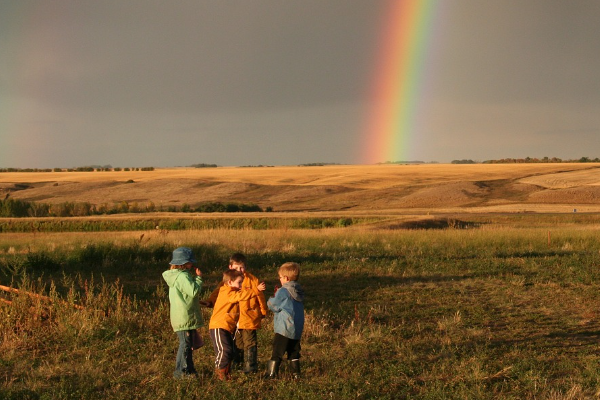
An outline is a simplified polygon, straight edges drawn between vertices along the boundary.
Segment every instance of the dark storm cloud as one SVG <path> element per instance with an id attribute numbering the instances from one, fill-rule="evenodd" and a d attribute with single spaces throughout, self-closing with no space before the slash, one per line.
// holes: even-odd
<path id="1" fill-rule="evenodd" d="M 441 92 L 454 99 L 467 99 L 479 101 L 524 101 L 587 102 L 591 100 L 597 102 L 600 98 L 600 81 L 598 72 L 600 68 L 600 36 L 596 34 L 600 19 L 600 1 L 577 0 L 572 2 L 556 1 L 523 1 L 511 0 L 496 2 L 485 2 L 470 0 L 451 2 L 455 7 L 447 7 L 448 12 L 444 21 L 445 34 L 442 38 L 439 58 L 443 63 L 439 79 Z"/>
<path id="2" fill-rule="evenodd" d="M 263 0 L 174 0 L 99 0 L 7 0 L 0 3 L 0 167 L 68 167 L 93 164 L 172 166 L 206 162 L 222 165 L 291 164 L 309 162 L 359 162 L 370 105 L 370 87 L 374 82 L 389 0 L 317 0 L 295 1 Z M 422 67 L 426 90 L 409 100 L 421 103 L 419 130 L 402 134 L 409 137 L 411 159 L 443 161 L 513 157 L 598 157 L 589 150 L 600 147 L 600 34 L 600 0 L 505 0 L 499 1 L 445 0 L 437 2 L 426 62 Z"/>
<path id="3" fill-rule="evenodd" d="M 154 110 L 187 112 L 282 108 L 354 100 L 366 91 L 365 77 L 371 67 L 369 57 L 376 39 L 378 18 L 381 9 L 364 1 L 342 1 L 276 2 L 271 1 L 201 2 L 158 2 L 136 1 L 69 2 L 62 14 L 49 12 L 50 18 L 37 27 L 39 36 L 62 27 L 54 36 L 61 58 L 56 62 L 67 69 L 56 68 L 26 78 L 36 79 L 50 102 L 67 107 L 109 108 L 124 107 L 150 111 Z M 56 7 L 55 1 L 45 7 Z"/>

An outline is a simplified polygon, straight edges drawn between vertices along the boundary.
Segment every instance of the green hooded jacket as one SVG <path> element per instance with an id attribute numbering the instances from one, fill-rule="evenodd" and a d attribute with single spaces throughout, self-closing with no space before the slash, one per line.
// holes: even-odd
<path id="1" fill-rule="evenodd" d="M 200 276 L 193 277 L 187 270 L 171 269 L 164 272 L 161 274 L 169 287 L 170 311 L 170 316 L 171 324 L 175 332 L 180 331 L 197 329 L 204 325 L 202 315 L 200 310 L 199 297 L 203 282 Z"/>

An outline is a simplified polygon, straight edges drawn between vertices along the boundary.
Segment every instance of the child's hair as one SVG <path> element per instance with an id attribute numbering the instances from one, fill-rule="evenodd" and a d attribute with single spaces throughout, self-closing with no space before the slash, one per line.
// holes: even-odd
<path id="1" fill-rule="evenodd" d="M 178 265 L 170 265 L 170 269 L 172 270 L 174 269 L 187 270 L 189 269 L 188 264 L 187 262 L 186 264 Z"/>
<path id="2" fill-rule="evenodd" d="M 243 272 L 232 269 L 230 269 L 223 272 L 223 282 L 226 283 L 230 281 L 234 281 L 240 277 L 244 278 L 244 276 Z"/>
<path id="3" fill-rule="evenodd" d="M 298 263 L 292 262 L 286 262 L 278 269 L 278 273 L 279 275 L 287 277 L 290 281 L 295 281 L 299 278 L 300 272 L 300 267 Z"/>
<path id="4" fill-rule="evenodd" d="M 229 263 L 230 266 L 234 264 L 242 264 L 246 265 L 247 259 L 245 255 L 241 253 L 235 253 L 230 256 Z"/>

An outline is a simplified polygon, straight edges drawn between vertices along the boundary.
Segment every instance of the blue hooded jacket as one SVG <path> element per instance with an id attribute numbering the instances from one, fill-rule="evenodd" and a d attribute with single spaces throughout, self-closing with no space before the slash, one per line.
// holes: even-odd
<path id="1" fill-rule="evenodd" d="M 292 281 L 284 283 L 274 296 L 269 299 L 267 304 L 269 308 L 274 314 L 274 332 L 290 339 L 299 340 L 302 334 L 304 325 L 304 308 L 303 303 L 304 297 L 304 293 L 300 285 L 297 281 Z"/>

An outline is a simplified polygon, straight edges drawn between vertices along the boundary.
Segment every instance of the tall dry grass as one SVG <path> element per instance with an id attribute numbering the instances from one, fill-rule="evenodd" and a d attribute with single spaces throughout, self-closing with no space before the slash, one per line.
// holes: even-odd
<path id="1" fill-rule="evenodd" d="M 436 399 L 440 398 L 519 399 L 594 398 L 600 381 L 597 345 L 600 329 L 599 303 L 600 258 L 596 224 L 577 227 L 554 226 L 549 243 L 547 226 L 512 228 L 503 224 L 484 224 L 477 228 L 424 230 L 345 228 L 314 230 L 224 230 L 157 232 L 136 232 L 20 234 L 0 234 L 0 260 L 22 266 L 12 274 L 3 268 L 2 280 L 27 291 L 50 297 L 52 303 L 24 295 L 12 296 L 13 305 L 1 307 L 0 395 L 7 399 L 30 398 L 281 398 Z M 160 277 L 173 248 L 183 245 L 192 247 L 199 259 L 208 291 L 214 287 L 231 251 L 241 251 L 248 255 L 250 271 L 266 281 L 269 294 L 277 280 L 276 267 L 285 261 L 299 261 L 302 266 L 301 282 L 307 292 L 305 333 L 302 340 L 303 379 L 297 383 L 289 379 L 284 365 L 282 379 L 273 383 L 234 370 L 234 381 L 222 383 L 212 379 L 212 349 L 208 345 L 194 354 L 201 378 L 184 382 L 171 379 L 177 341 L 169 326 L 167 289 Z M 270 355 L 272 319 L 269 315 L 259 333 L 259 360 L 263 365 Z M 208 321 L 211 310 L 204 309 L 204 317 Z"/>

